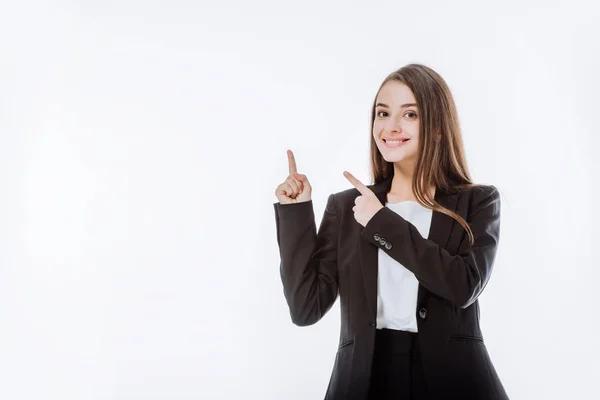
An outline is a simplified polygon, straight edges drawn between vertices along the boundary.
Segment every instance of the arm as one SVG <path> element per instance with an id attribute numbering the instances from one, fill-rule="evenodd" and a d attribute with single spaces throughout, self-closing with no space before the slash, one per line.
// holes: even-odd
<path id="1" fill-rule="evenodd" d="M 334 303 L 338 294 L 337 243 L 339 223 L 334 204 L 334 194 L 329 196 L 319 229 L 317 234 L 312 200 L 304 202 L 288 204 L 274 203 L 276 219 L 277 237 L 281 260 L 280 265 L 280 271 L 285 297 L 290 310 L 290 315 L 295 325 L 306 326 L 316 323 L 327 313 Z"/>
<path id="2" fill-rule="evenodd" d="M 491 274 L 499 239 L 500 217 L 500 194 L 494 186 L 486 186 L 474 194 L 473 207 L 467 219 L 474 235 L 474 244 L 470 246 L 468 234 L 465 234 L 457 255 L 451 255 L 446 249 L 431 241 L 422 237 L 416 228 L 395 212 L 386 207 L 379 210 L 367 224 L 363 232 L 363 237 L 385 251 L 394 259 L 413 272 L 420 283 L 431 292 L 446 299 L 456 306 L 466 308 L 476 300 L 483 290 Z M 394 245 L 388 251 L 372 238 L 376 232 Z"/>

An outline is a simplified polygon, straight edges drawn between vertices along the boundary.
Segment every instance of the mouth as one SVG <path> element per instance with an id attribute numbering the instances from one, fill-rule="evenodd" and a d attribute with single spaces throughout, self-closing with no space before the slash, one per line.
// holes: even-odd
<path id="1" fill-rule="evenodd" d="M 400 147 L 404 145 L 411 140 L 409 138 L 401 139 L 389 139 L 383 138 L 382 140 L 384 143 L 386 147 L 391 148 Z"/>

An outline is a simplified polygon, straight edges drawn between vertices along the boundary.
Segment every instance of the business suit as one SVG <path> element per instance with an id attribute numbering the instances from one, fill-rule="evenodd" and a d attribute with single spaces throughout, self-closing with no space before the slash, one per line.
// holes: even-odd
<path id="1" fill-rule="evenodd" d="M 281 256 L 280 273 L 292 321 L 301 326 L 315 324 L 330 308 L 340 295 L 341 325 L 339 345 L 325 400 L 366 399 L 369 387 L 376 325 L 378 249 L 382 249 L 412 272 L 419 281 L 417 307 L 418 341 L 427 385 L 431 399 L 509 399 L 490 359 L 480 330 L 478 297 L 486 285 L 492 271 L 500 230 L 500 198 L 495 186 L 482 185 L 453 193 L 436 190 L 435 201 L 465 217 L 475 236 L 475 243 L 471 249 L 468 235 L 459 223 L 444 214 L 434 211 L 428 238 L 423 238 L 415 227 L 387 207 L 380 209 L 364 227 L 355 220 L 353 212 L 354 200 L 360 193 L 355 188 L 329 195 L 319 230 L 316 229 L 312 201 L 289 204 L 275 203 L 277 238 Z M 391 176 L 380 183 L 368 186 L 384 205 L 393 180 Z"/>

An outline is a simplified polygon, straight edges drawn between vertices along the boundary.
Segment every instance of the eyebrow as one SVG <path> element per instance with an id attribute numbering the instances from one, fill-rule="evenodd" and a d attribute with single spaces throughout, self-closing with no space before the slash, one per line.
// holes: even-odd
<path id="1" fill-rule="evenodd" d="M 404 108 L 413 106 L 416 107 L 417 107 L 417 104 L 413 103 L 408 103 L 400 106 L 400 108 Z M 378 103 L 377 102 L 376 107 L 382 106 L 380 107 L 390 108 L 389 106 L 383 103 Z"/>

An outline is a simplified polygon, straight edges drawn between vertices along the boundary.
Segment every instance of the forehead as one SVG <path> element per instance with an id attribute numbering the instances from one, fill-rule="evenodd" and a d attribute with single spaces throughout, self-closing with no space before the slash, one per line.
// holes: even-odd
<path id="1" fill-rule="evenodd" d="M 377 102 L 380 102 L 392 105 L 396 103 L 416 103 L 414 95 L 407 85 L 403 83 L 398 81 L 393 80 L 385 83 L 382 87 L 377 96 Z"/>

